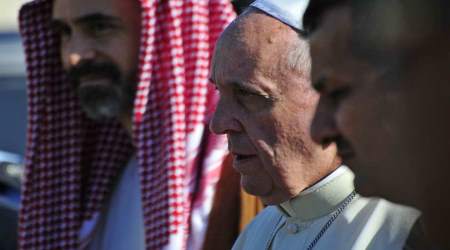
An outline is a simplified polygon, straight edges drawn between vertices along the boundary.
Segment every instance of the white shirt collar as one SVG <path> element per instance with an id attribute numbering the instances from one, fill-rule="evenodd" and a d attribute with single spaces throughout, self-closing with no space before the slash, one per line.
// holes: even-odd
<path id="1" fill-rule="evenodd" d="M 347 166 L 341 166 L 326 177 L 314 185 L 306 189 L 297 196 L 288 201 L 281 203 L 278 207 L 281 212 L 286 216 L 291 217 L 295 217 L 305 221 L 321 217 L 335 210 L 345 199 L 348 196 L 354 191 L 354 174 Z"/>

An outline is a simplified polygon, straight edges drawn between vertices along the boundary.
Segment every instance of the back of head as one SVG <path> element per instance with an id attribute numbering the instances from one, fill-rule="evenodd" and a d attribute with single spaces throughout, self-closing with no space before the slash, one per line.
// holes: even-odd
<path id="1" fill-rule="evenodd" d="M 380 60 L 380 54 L 397 54 L 405 50 L 412 49 L 420 45 L 423 41 L 437 33 L 450 35 L 450 2 L 445 0 L 432 0 L 428 1 L 414 0 L 373 0 L 369 1 L 353 0 L 318 0 L 310 2 L 303 18 L 303 23 L 308 36 L 315 32 L 320 25 L 324 15 L 328 12 L 336 8 L 344 6 L 350 7 L 352 19 L 352 45 L 356 54 L 360 53 L 364 56 L 375 56 L 374 60 Z M 387 59 L 381 57 L 381 61 Z"/>
<path id="2" fill-rule="evenodd" d="M 428 1 L 414 0 L 389 0 L 355 1 L 352 2 L 352 17 L 353 21 L 352 38 L 355 53 L 366 57 L 370 57 L 374 59 L 374 63 L 383 63 L 384 60 L 395 59 L 402 55 L 407 54 L 417 49 L 432 40 L 441 39 L 443 35 L 450 36 L 450 2 L 445 0 L 432 0 Z"/>

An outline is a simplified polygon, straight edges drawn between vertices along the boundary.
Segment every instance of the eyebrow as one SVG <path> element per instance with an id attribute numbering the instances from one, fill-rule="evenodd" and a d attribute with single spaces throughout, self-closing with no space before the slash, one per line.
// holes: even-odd
<path id="1" fill-rule="evenodd" d="M 234 89 L 238 88 L 247 91 L 251 93 L 257 94 L 261 94 L 253 88 L 250 87 L 243 83 L 235 81 L 233 81 L 228 84 L 229 85 Z M 208 79 L 210 84 L 217 86 L 217 85 L 211 75 Z"/>
<path id="2" fill-rule="evenodd" d="M 94 13 L 92 14 L 88 14 L 75 19 L 75 21 L 74 22 L 78 24 L 88 23 L 99 22 L 106 22 L 104 21 L 111 22 L 120 22 L 121 20 L 120 18 L 113 16 L 103 14 L 99 13 Z"/>
<path id="3" fill-rule="evenodd" d="M 62 28 L 67 26 L 65 22 L 61 20 L 57 19 L 52 19 L 50 23 L 50 28 L 53 30 L 61 30 Z"/>
<path id="4" fill-rule="evenodd" d="M 112 22 L 117 23 L 121 22 L 121 19 L 117 17 L 100 13 L 93 13 L 91 14 L 87 14 L 80 17 L 77 17 L 74 21 L 74 23 L 79 24 L 84 24 L 100 22 Z M 61 27 L 66 25 L 66 22 L 61 19 L 55 18 L 51 20 L 51 27 L 55 27 L 56 28 Z"/>

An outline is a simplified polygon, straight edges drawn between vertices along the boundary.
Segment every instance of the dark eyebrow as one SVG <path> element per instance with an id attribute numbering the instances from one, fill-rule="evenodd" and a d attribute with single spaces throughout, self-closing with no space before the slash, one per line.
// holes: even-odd
<path id="1" fill-rule="evenodd" d="M 64 21 L 56 19 L 52 19 L 50 23 L 50 25 L 49 25 L 52 30 L 61 30 L 62 28 L 67 27 L 67 25 Z"/>
<path id="2" fill-rule="evenodd" d="M 121 22 L 121 19 L 117 17 L 103 14 L 99 13 L 91 13 L 93 14 L 89 14 L 76 18 L 74 21 L 75 23 L 80 24 L 86 23 L 105 22 Z"/>
<path id="3" fill-rule="evenodd" d="M 88 14 L 77 18 L 73 21 L 77 24 L 83 24 L 99 22 L 117 22 L 115 23 L 121 22 L 121 19 L 117 17 L 103 14 L 99 13 L 91 13 L 93 14 Z M 55 29 L 67 26 L 66 21 L 57 18 L 53 18 L 50 23 L 50 26 Z"/>

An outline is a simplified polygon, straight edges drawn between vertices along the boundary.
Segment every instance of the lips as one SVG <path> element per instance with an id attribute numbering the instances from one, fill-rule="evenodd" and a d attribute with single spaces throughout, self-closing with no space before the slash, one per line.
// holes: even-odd
<path id="1" fill-rule="evenodd" d="M 235 156 L 235 160 L 238 161 L 244 161 L 253 157 L 255 156 L 253 155 L 246 155 L 238 154 L 234 154 Z"/>
<path id="2" fill-rule="evenodd" d="M 250 174 L 253 172 L 259 168 L 256 166 L 258 158 L 257 155 L 248 155 L 233 153 L 233 166 L 235 170 L 242 174 Z"/>
<path id="3" fill-rule="evenodd" d="M 103 75 L 86 75 L 88 76 L 84 76 L 79 79 L 79 87 L 85 86 L 90 85 L 88 86 L 101 85 L 107 85 L 111 82 L 109 77 L 107 77 Z"/>
<path id="4" fill-rule="evenodd" d="M 95 84 L 103 84 L 107 82 L 112 82 L 112 83 L 121 78 L 121 73 L 117 65 L 111 62 L 95 62 L 91 60 L 86 60 L 75 66 L 74 66 L 67 70 L 67 76 L 69 81 L 76 87 L 90 83 Z"/>

